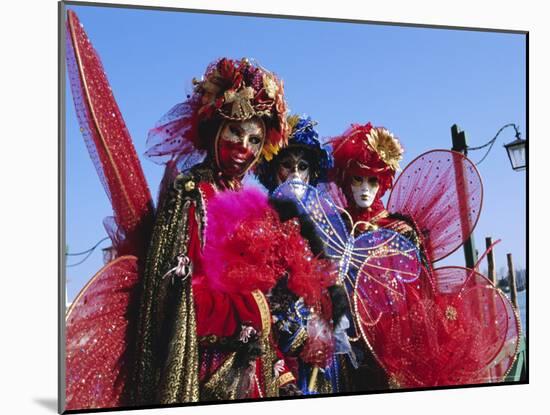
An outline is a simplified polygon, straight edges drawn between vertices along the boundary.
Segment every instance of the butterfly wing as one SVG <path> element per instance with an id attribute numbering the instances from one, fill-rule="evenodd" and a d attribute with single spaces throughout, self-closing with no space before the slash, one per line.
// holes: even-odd
<path id="1" fill-rule="evenodd" d="M 381 229 L 362 234 L 355 242 L 350 259 L 350 267 L 345 278 L 352 306 L 354 322 L 354 334 L 361 337 L 381 366 L 389 373 L 395 372 L 396 349 L 391 347 L 395 335 L 410 335 L 410 328 L 404 327 L 402 317 L 409 314 L 410 306 L 421 297 L 424 282 L 420 278 L 422 271 L 422 264 L 417 247 L 403 236 L 391 230 Z"/>
<path id="2" fill-rule="evenodd" d="M 301 215 L 307 215 L 314 225 L 317 234 L 324 243 L 325 252 L 328 257 L 338 261 L 344 253 L 345 247 L 349 239 L 349 234 L 341 217 L 341 208 L 338 208 L 327 194 L 319 191 L 315 188 L 300 181 L 290 181 L 284 183 L 275 189 L 271 197 L 278 199 L 292 201 Z"/>
<path id="3" fill-rule="evenodd" d="M 356 313 L 359 320 L 368 325 L 373 322 L 364 318 L 368 316 L 376 316 L 385 313 L 395 313 L 402 309 L 405 303 L 406 285 L 415 283 L 418 279 L 422 268 L 418 250 L 414 244 L 401 235 L 393 231 L 385 229 L 380 229 L 373 232 L 364 233 L 356 240 L 350 256 L 350 265 L 346 283 L 352 288 Z"/>
<path id="4" fill-rule="evenodd" d="M 419 156 L 407 166 L 396 181 L 388 201 L 388 211 L 405 215 L 412 219 L 421 235 L 428 258 L 433 262 L 437 261 L 449 255 L 461 246 L 470 235 L 477 223 L 481 210 L 483 191 L 481 179 L 477 170 L 472 162 L 460 153 L 444 150 L 433 150 Z"/>

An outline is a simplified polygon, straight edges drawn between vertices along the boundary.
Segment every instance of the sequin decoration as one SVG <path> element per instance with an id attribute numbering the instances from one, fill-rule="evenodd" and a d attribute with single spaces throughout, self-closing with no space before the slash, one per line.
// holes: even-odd
<path id="1" fill-rule="evenodd" d="M 324 241 L 326 254 L 338 263 L 338 276 L 341 283 L 345 284 L 349 293 L 356 291 L 360 302 L 365 305 L 365 309 L 371 309 L 362 317 L 373 323 L 380 312 L 389 310 L 403 293 L 403 284 L 415 282 L 421 271 L 421 264 L 417 246 L 396 232 L 384 229 L 364 233 L 355 239 L 353 230 L 348 232 L 338 209 L 327 195 L 308 185 L 298 181 L 292 181 L 279 186 L 273 193 L 273 197 L 293 201 L 302 213 L 307 214 L 314 222 L 318 235 Z M 375 307 L 379 309 L 374 315 L 372 311 Z"/>
<path id="2" fill-rule="evenodd" d="M 131 371 L 128 346 L 132 346 L 129 317 L 135 314 L 135 287 L 138 281 L 137 258 L 130 256 L 125 256 L 117 259 L 100 270 L 83 289 L 73 303 L 66 316 L 66 409 L 75 410 L 116 407 L 121 406 L 126 382 Z"/>
<path id="3" fill-rule="evenodd" d="M 124 238 L 142 237 L 144 223 L 150 224 L 152 213 L 152 199 L 136 152 L 126 125 L 120 112 L 99 57 L 74 12 L 68 11 L 66 38 L 68 73 L 78 121 L 91 158 L 112 205 L 118 230 Z M 137 255 L 142 253 L 146 241 L 129 240 L 132 245 L 126 252 Z"/>

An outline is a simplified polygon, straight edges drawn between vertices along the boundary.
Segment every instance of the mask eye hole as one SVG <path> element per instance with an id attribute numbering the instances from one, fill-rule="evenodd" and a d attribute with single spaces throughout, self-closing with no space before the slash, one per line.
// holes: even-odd
<path id="1" fill-rule="evenodd" d="M 369 185 L 375 187 L 373 186 L 378 186 L 379 182 L 377 178 L 375 177 L 372 177 L 368 178 L 368 183 Z"/>
<path id="2" fill-rule="evenodd" d="M 363 182 L 363 177 L 361 176 L 353 176 L 352 179 L 352 183 L 355 185 L 361 185 Z"/>
<path id="3" fill-rule="evenodd" d="M 253 136 L 249 138 L 249 142 L 254 145 L 256 145 L 260 143 L 261 142 L 260 138 L 256 136 Z"/>
<path id="4" fill-rule="evenodd" d="M 286 169 L 290 170 L 292 167 L 292 163 L 288 160 L 284 160 L 281 164 L 281 166 L 285 168 Z"/>
<path id="5" fill-rule="evenodd" d="M 229 129 L 231 133 L 235 135 L 240 137 L 241 136 L 241 132 L 239 128 L 238 127 L 234 125 L 230 125 Z"/>
<path id="6" fill-rule="evenodd" d="M 298 169 L 301 171 L 306 171 L 309 167 L 308 163 L 304 161 L 300 161 L 298 165 Z"/>

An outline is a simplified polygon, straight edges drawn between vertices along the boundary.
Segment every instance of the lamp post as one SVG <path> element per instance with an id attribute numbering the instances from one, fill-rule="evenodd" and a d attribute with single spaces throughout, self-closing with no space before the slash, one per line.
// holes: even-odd
<path id="1" fill-rule="evenodd" d="M 468 154 L 468 147 L 465 132 L 460 130 L 458 126 L 455 124 L 451 127 L 452 143 L 452 150 L 464 154 L 466 157 Z M 472 233 L 466 241 L 465 241 L 463 246 L 465 257 L 465 263 L 467 268 L 473 269 L 477 261 L 477 252 L 475 248 L 475 244 L 473 235 Z"/>
<path id="2" fill-rule="evenodd" d="M 485 160 L 492 148 L 501 132 L 508 127 L 513 127 L 515 131 L 515 140 L 509 143 L 504 145 L 507 151 L 510 162 L 513 170 L 518 171 L 526 169 L 526 140 L 522 139 L 517 124 L 509 123 L 500 128 L 492 139 L 480 146 L 474 147 L 468 146 L 466 137 L 464 132 L 455 124 L 451 127 L 452 143 L 452 150 L 459 152 L 467 156 L 469 151 L 475 151 L 487 148 L 486 152 L 479 162 L 475 163 L 478 165 Z M 464 248 L 466 267 L 473 268 L 477 261 L 477 252 L 475 248 L 473 234 L 464 242 Z"/>

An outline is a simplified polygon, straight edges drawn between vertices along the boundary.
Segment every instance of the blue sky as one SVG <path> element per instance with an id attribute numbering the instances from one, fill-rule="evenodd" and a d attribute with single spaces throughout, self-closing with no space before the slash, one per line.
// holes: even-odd
<path id="1" fill-rule="evenodd" d="M 402 166 L 429 149 L 451 147 L 450 126 L 455 123 L 465 130 L 471 147 L 483 144 L 491 138 L 502 125 L 511 122 L 517 123 L 524 138 L 526 122 L 525 35 L 438 29 L 197 14 L 177 12 L 71 6 L 77 13 L 90 39 L 101 57 L 115 96 L 140 156 L 144 153 L 147 132 L 173 104 L 183 101 L 191 89 L 191 79 L 202 75 L 207 64 L 221 56 L 255 58 L 264 66 L 277 73 L 285 82 L 286 97 L 293 112 L 309 114 L 319 122 L 317 131 L 324 137 L 341 133 L 350 123 L 371 121 L 376 125 L 384 125 L 399 137 L 406 151 Z M 513 129 L 503 131 L 489 157 L 478 167 L 484 183 L 484 202 L 481 217 L 475 232 L 477 248 L 483 252 L 485 235 L 502 241 L 495 249 L 497 269 L 506 265 L 506 252 L 513 253 L 517 267 L 524 267 L 526 260 L 526 202 L 525 172 L 513 172 L 502 145 L 513 140 Z M 70 88 L 67 81 L 66 102 L 66 236 L 70 251 L 80 251 L 89 247 L 106 235 L 102 225 L 103 217 L 111 215 L 111 208 L 89 157 L 76 120 Z M 103 265 L 99 249 L 82 265 L 68 269 L 68 295 L 71 300 L 89 278 Z M 146 177 L 154 196 L 162 174 L 161 167 L 141 156 Z M 459 251 L 443 261 L 441 265 L 464 265 L 463 252 Z M 470 158 L 475 162 L 483 156 L 483 152 L 473 152 Z"/>

